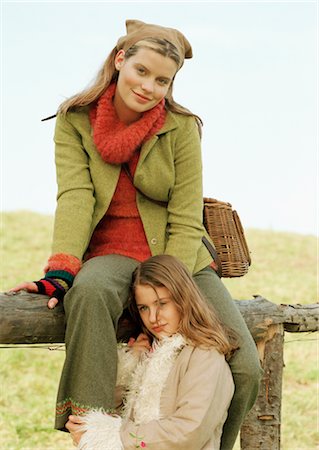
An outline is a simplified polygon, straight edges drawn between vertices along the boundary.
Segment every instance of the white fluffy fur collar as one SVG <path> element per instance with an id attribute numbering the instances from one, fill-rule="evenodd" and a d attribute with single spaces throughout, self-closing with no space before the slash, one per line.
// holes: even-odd
<path id="1" fill-rule="evenodd" d="M 177 356 L 186 343 L 185 339 L 181 335 L 177 334 L 173 336 L 165 338 L 161 341 L 153 344 L 152 351 L 146 354 L 138 364 L 133 374 L 128 387 L 128 393 L 125 402 L 123 417 L 131 417 L 136 424 L 145 423 L 160 418 L 160 401 L 162 392 L 171 369 Z"/>

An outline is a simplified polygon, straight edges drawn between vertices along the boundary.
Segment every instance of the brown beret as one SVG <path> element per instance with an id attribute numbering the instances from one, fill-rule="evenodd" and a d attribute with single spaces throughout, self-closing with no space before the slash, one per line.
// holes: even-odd
<path id="1" fill-rule="evenodd" d="M 181 32 L 175 29 L 152 24 L 147 24 L 138 20 L 126 20 L 126 26 L 127 32 L 126 36 L 120 37 L 117 43 L 117 49 L 126 51 L 135 44 L 143 39 L 151 37 L 156 38 L 165 39 L 173 44 L 177 50 L 181 60 L 180 67 L 181 67 L 185 58 L 192 58 L 192 49 L 189 42 Z"/>

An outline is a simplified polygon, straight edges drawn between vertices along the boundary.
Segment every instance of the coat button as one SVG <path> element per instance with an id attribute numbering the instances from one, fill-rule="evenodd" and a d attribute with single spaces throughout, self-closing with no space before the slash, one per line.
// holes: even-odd
<path id="1" fill-rule="evenodd" d="M 152 238 L 151 240 L 151 244 L 156 245 L 157 243 L 157 239 L 156 238 Z"/>

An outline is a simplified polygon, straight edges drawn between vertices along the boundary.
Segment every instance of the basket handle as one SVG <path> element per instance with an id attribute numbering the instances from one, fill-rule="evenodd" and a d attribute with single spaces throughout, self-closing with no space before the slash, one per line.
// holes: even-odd
<path id="1" fill-rule="evenodd" d="M 204 244 L 217 265 L 217 270 L 216 272 L 221 279 L 222 276 L 222 265 L 219 257 L 216 250 L 213 246 L 204 235 L 202 238 L 203 245 Z"/>

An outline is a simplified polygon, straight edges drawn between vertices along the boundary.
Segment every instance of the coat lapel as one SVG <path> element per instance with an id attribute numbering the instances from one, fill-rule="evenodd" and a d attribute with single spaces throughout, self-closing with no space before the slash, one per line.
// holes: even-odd
<path id="1" fill-rule="evenodd" d="M 178 126 L 178 123 L 176 119 L 173 114 L 169 111 L 168 110 L 166 120 L 163 127 L 150 139 L 142 146 L 141 152 L 137 168 L 138 171 L 140 169 L 145 159 L 155 145 L 158 140 L 160 135 L 164 134 Z"/>

